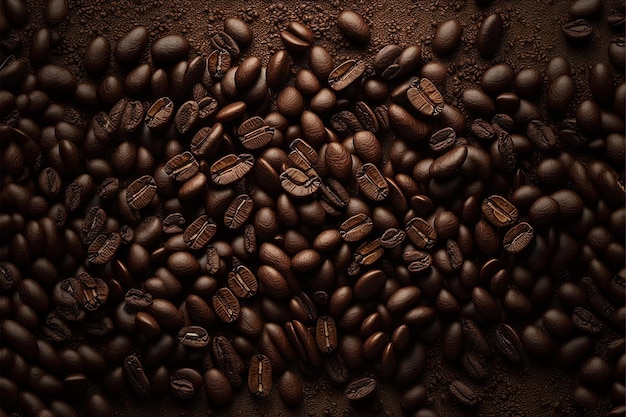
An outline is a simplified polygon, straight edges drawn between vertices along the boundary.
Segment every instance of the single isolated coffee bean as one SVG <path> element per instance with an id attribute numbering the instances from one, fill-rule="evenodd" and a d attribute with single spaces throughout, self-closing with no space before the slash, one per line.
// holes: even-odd
<path id="1" fill-rule="evenodd" d="M 370 42 L 371 35 L 369 27 L 362 16 L 355 12 L 349 10 L 345 10 L 339 14 L 337 18 L 337 24 L 342 33 L 350 40 L 358 44 L 366 44 Z"/>

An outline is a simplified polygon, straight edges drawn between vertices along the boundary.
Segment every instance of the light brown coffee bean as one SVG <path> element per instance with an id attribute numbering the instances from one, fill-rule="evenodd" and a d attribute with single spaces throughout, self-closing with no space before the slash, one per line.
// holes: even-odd
<path id="1" fill-rule="evenodd" d="M 252 168 L 254 164 L 254 157 L 250 154 L 228 154 L 212 164 L 210 168 L 211 178 L 216 184 L 223 185 L 227 185 L 237 181 L 245 177 Z"/>
<path id="2" fill-rule="evenodd" d="M 215 312 L 219 319 L 225 323 L 231 323 L 238 319 L 241 310 L 239 302 L 230 289 L 223 287 L 218 290 L 216 294 L 212 298 L 212 305 Z"/>
<path id="3" fill-rule="evenodd" d="M 343 90 L 361 77 L 365 71 L 366 67 L 364 62 L 359 60 L 347 60 L 336 67 L 328 76 L 328 85 L 335 91 L 341 91 Z"/>
<path id="4" fill-rule="evenodd" d="M 497 227 L 501 227 L 513 224 L 518 219 L 518 211 L 516 207 L 502 196 L 496 195 L 492 195 L 484 200 L 481 206 L 482 212 L 490 223 Z"/>
<path id="5" fill-rule="evenodd" d="M 406 94 L 409 101 L 419 113 L 427 117 L 438 116 L 443 110 L 444 100 L 442 95 L 432 83 L 431 81 L 425 78 L 422 78 L 411 83 L 411 85 Z"/>
<path id="6" fill-rule="evenodd" d="M 213 220 L 206 215 L 202 215 L 195 219 L 185 230 L 183 234 L 183 241 L 191 250 L 199 250 L 204 248 L 213 237 L 217 230 L 217 225 Z"/>
<path id="7" fill-rule="evenodd" d="M 256 354 L 250 359 L 248 378 L 248 386 L 253 395 L 260 397 L 266 397 L 270 393 L 272 386 L 272 367 L 268 358 L 264 355 L 260 354 Z"/>

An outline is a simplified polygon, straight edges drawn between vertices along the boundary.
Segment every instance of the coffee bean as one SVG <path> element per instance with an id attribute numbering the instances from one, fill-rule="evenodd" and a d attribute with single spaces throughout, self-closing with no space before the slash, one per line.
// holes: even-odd
<path id="1" fill-rule="evenodd" d="M 175 126 L 177 131 L 182 134 L 189 132 L 194 126 L 198 119 L 200 115 L 200 111 L 198 103 L 194 100 L 190 100 L 182 104 L 175 116 L 174 121 Z"/>
<path id="2" fill-rule="evenodd" d="M 310 177 L 308 175 L 296 168 L 291 167 L 286 169 L 280 176 L 281 184 L 282 188 L 290 194 L 296 197 L 304 197 L 313 194 L 320 188 L 321 180 L 318 176 Z"/>
<path id="3" fill-rule="evenodd" d="M 262 354 L 253 355 L 249 365 L 248 382 L 248 387 L 253 394 L 258 397 L 266 397 L 271 390 L 272 384 L 272 367 L 268 358 Z"/>
<path id="4" fill-rule="evenodd" d="M 597 101 L 602 105 L 607 105 L 611 104 L 614 94 L 613 75 L 609 66 L 604 63 L 595 63 L 589 72 L 589 85 L 591 92 L 595 99 Z"/>
<path id="5" fill-rule="evenodd" d="M 461 404 L 466 406 L 473 407 L 477 406 L 480 401 L 476 393 L 468 386 L 464 383 L 458 380 L 454 380 L 449 386 L 449 389 L 454 398 Z"/>
<path id="6" fill-rule="evenodd" d="M 216 223 L 206 215 L 202 215 L 195 219 L 185 230 L 183 234 L 183 239 L 185 243 L 190 249 L 195 250 L 203 249 L 216 233 L 217 227 Z"/>
<path id="7" fill-rule="evenodd" d="M 454 51 L 461 39 L 463 28 L 458 20 L 453 19 L 441 23 L 437 28 L 432 40 L 432 44 L 433 52 L 438 55 L 447 55 Z"/>
<path id="8" fill-rule="evenodd" d="M 167 97 L 162 97 L 153 103 L 151 107 L 147 111 L 145 119 L 146 126 L 152 129 L 160 129 L 165 127 L 169 122 L 173 114 L 174 106 L 172 101 Z"/>
<path id="9" fill-rule="evenodd" d="M 337 331 L 335 323 L 332 317 L 328 316 L 319 316 L 317 320 L 316 333 L 316 339 L 317 345 L 319 349 L 322 353 L 329 353 L 337 348 Z"/>
<path id="10" fill-rule="evenodd" d="M 73 93 L 76 87 L 76 81 L 73 75 L 66 69 L 62 67 L 50 64 L 48 64 L 40 68 L 37 74 L 37 77 L 42 89 L 52 95 L 69 95 Z"/>
<path id="11" fill-rule="evenodd" d="M 215 50 L 226 50 L 231 57 L 238 57 L 240 53 L 240 49 L 235 40 L 231 36 L 224 32 L 217 32 L 211 39 L 211 44 Z"/>
<path id="12" fill-rule="evenodd" d="M 437 238 L 436 233 L 432 226 L 423 219 L 418 217 L 414 217 L 406 224 L 406 234 L 416 247 L 420 249 L 427 249 L 431 248 L 435 245 Z"/>
<path id="13" fill-rule="evenodd" d="M 224 405 L 231 402 L 233 395 L 232 387 L 228 380 L 222 372 L 214 367 L 205 372 L 203 376 L 205 389 L 208 397 L 211 402 L 217 405 Z"/>
<path id="14" fill-rule="evenodd" d="M 212 302 L 213 308 L 218 317 L 221 320 L 226 323 L 230 323 L 234 321 L 239 317 L 240 309 L 240 304 L 230 289 L 223 287 L 217 291 L 217 292 L 212 298 Z"/>
<path id="15" fill-rule="evenodd" d="M 285 331 L 292 345 L 295 346 L 302 360 L 309 362 L 314 366 L 321 366 L 321 361 L 320 352 L 314 338 L 304 325 L 303 323 L 298 320 L 294 320 L 285 324 Z"/>
<path id="16" fill-rule="evenodd" d="M 245 22 L 237 18 L 229 17 L 224 19 L 224 32 L 233 38 L 240 47 L 245 47 L 252 43 L 253 37 L 253 33 L 249 25 Z"/>
<path id="17" fill-rule="evenodd" d="M 297 21 L 292 21 L 287 25 L 286 30 L 280 31 L 280 38 L 286 48 L 292 50 L 293 52 L 300 53 L 307 51 L 311 47 L 315 40 L 314 34 L 309 27 L 302 23 Z"/>
<path id="18" fill-rule="evenodd" d="M 349 10 L 345 10 L 339 14 L 337 18 L 337 24 L 342 33 L 349 39 L 358 44 L 366 44 L 370 42 L 371 35 L 369 27 L 364 20 L 362 16 L 355 12 Z"/>
<path id="19" fill-rule="evenodd" d="M 407 91 L 407 97 L 411 104 L 424 116 L 438 116 L 443 110 L 444 100 L 442 95 L 432 83 L 431 81 L 425 78 L 421 78 L 419 81 L 415 80 Z"/>
<path id="20" fill-rule="evenodd" d="M 464 90 L 462 97 L 462 101 L 468 110 L 479 115 L 484 116 L 490 116 L 494 114 L 495 110 L 495 105 L 493 101 L 486 93 L 481 90 L 473 88 Z"/>
<path id="21" fill-rule="evenodd" d="M 211 165 L 210 170 L 211 174 L 211 178 L 216 184 L 225 185 L 235 182 L 243 178 L 251 169 L 254 163 L 254 157 L 249 154 L 238 154 L 240 155 L 230 154 L 223 157 Z"/>
<path id="22" fill-rule="evenodd" d="M 624 67 L 625 58 L 624 57 L 624 38 L 623 37 L 619 38 L 615 38 L 610 41 L 608 45 L 608 53 L 610 60 L 616 68 L 620 69 Z"/>
<path id="23" fill-rule="evenodd" d="M 366 67 L 364 62 L 359 60 L 347 60 L 342 63 L 332 70 L 328 77 L 328 85 L 335 91 L 342 91 L 362 76 L 365 71 Z"/>
<path id="24" fill-rule="evenodd" d="M 151 50 L 152 59 L 155 64 L 161 64 L 168 65 L 182 60 L 186 58 L 190 46 L 188 40 L 180 35 L 168 35 L 158 39 L 152 43 Z"/>
<path id="25" fill-rule="evenodd" d="M 293 407 L 297 407 L 303 402 L 304 392 L 301 380 L 295 372 L 287 369 L 280 377 L 278 381 L 278 389 L 281 400 L 287 405 Z"/>
<path id="26" fill-rule="evenodd" d="M 487 93 L 492 96 L 495 96 L 508 90 L 512 84 L 515 74 L 512 68 L 506 64 L 497 64 L 492 66 L 484 72 L 481 78 L 481 88 Z"/>
<path id="27" fill-rule="evenodd" d="M 562 27 L 562 31 L 565 36 L 568 40 L 577 42 L 585 40 L 589 38 L 593 34 L 594 28 L 584 19 L 578 19 L 565 23 Z"/>
<path id="28" fill-rule="evenodd" d="M 151 390 L 150 383 L 146 375 L 142 364 L 137 356 L 132 355 L 125 357 L 123 365 L 124 373 L 128 381 L 130 386 L 135 393 L 140 396 L 145 396 L 149 395 Z"/>
<path id="29" fill-rule="evenodd" d="M 210 339 L 208 332 L 203 327 L 197 326 L 187 326 L 179 330 L 178 335 L 178 339 L 181 344 L 188 347 L 195 348 L 202 348 L 208 346 Z"/>
<path id="30" fill-rule="evenodd" d="M 522 252 L 526 249 L 533 239 L 534 233 L 532 226 L 525 222 L 521 222 L 514 226 L 505 234 L 503 248 L 509 252 L 515 254 Z"/>
<path id="31" fill-rule="evenodd" d="M 372 395 L 375 391 L 377 387 L 376 379 L 372 378 L 366 377 L 357 380 L 349 384 L 346 388 L 344 392 L 345 396 L 351 401 L 358 401 L 366 398 Z"/>
<path id="32" fill-rule="evenodd" d="M 432 178 L 447 178 L 459 171 L 459 170 L 467 158 L 468 150 L 467 146 L 457 146 L 435 160 L 430 166 L 429 171 Z"/>
<path id="33" fill-rule="evenodd" d="M 238 129 L 238 133 L 241 143 L 245 148 L 250 150 L 262 148 L 268 144 L 272 139 L 274 135 L 275 129 L 269 126 L 259 117 L 255 116 L 243 122 Z"/>
<path id="34" fill-rule="evenodd" d="M 157 189 L 154 177 L 147 175 L 145 175 L 132 182 L 128 187 L 126 197 L 126 201 L 129 207 L 139 210 L 149 205 L 152 201 L 156 194 Z"/>
<path id="35" fill-rule="evenodd" d="M 56 25 L 64 21 L 69 11 L 69 2 L 66 0 L 48 0 L 46 7 L 44 11 L 44 17 L 47 22 L 52 25 Z"/>
<path id="36" fill-rule="evenodd" d="M 491 57 L 496 51 L 500 42 L 502 35 L 503 22 L 501 16 L 498 14 L 492 14 L 483 19 L 477 33 L 476 42 L 476 46 L 481 55 L 485 58 Z"/>
<path id="37" fill-rule="evenodd" d="M 375 201 L 381 201 L 385 199 L 389 196 L 389 186 L 376 166 L 371 163 L 366 163 L 357 171 L 356 176 L 357 185 L 359 186 L 359 190 L 369 199 Z"/>
<path id="38" fill-rule="evenodd" d="M 342 237 L 346 242 L 356 242 L 366 237 L 373 229 L 373 224 L 370 218 L 361 213 L 351 217 L 342 223 L 339 230 Z"/>
<path id="39" fill-rule="evenodd" d="M 518 217 L 518 211 L 516 207 L 503 197 L 497 195 L 493 195 L 485 199 L 481 205 L 481 209 L 487 220 L 495 226 L 500 227 L 510 225 L 516 221 Z"/>

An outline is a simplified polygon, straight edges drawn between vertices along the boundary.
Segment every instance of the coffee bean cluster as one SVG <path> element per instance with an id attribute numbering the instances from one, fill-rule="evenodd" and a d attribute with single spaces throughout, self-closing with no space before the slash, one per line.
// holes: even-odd
<path id="1" fill-rule="evenodd" d="M 204 391 L 211 407 L 228 405 L 241 389 L 261 398 L 276 390 L 286 407 L 299 408 L 305 399 L 302 376 L 325 376 L 356 405 L 370 399 L 383 379 L 397 385 L 403 410 L 419 416 L 434 416 L 421 375 L 427 364 L 427 346 L 438 346 L 446 360 L 463 371 L 448 383 L 450 397 L 461 409 L 480 410 L 484 385 L 497 358 L 513 368 L 521 363 L 554 361 L 578 371 L 573 404 L 582 410 L 594 409 L 602 397 L 610 396 L 612 417 L 624 413 L 624 255 L 624 80 L 624 37 L 610 42 L 607 60 L 588 69 L 589 98 L 581 101 L 567 58 L 550 59 L 544 71 L 495 64 L 483 73 L 479 85 L 463 90 L 456 108 L 445 92 L 446 65 L 424 60 L 422 45 L 386 45 L 370 57 L 339 60 L 320 45 L 306 23 L 291 20 L 279 32 L 283 48 L 266 61 L 246 53 L 255 36 L 246 22 L 230 17 L 223 20 L 223 30 L 211 35 L 211 51 L 197 51 L 183 35 L 171 34 L 152 39 L 147 28 L 137 25 L 117 40 L 99 36 L 89 41 L 83 56 L 84 71 L 100 83 L 76 79 L 68 68 L 47 63 L 53 42 L 47 27 L 34 32 L 29 56 L 19 56 L 19 46 L 2 41 L 0 76 L 1 213 L 0 282 L 0 381 L 2 414 L 75 416 L 80 406 L 91 416 L 113 416 L 111 400 L 124 392 L 144 399 L 168 394 L 184 402 Z M 594 32 L 586 19 L 602 13 L 600 0 L 576 0 L 562 34 L 573 42 L 582 42 Z M 498 50 L 504 24 L 497 12 L 484 18 L 476 35 L 476 49 L 487 60 Z M 453 54 L 465 30 L 454 18 L 435 27 L 430 47 L 438 57 Z M 356 45 L 367 45 L 373 36 L 363 16 L 347 9 L 335 21 L 342 35 Z M 25 24 L 27 12 L 22 0 L 5 0 L 0 33 L 12 34 Z M 68 14 L 68 0 L 48 0 L 44 20 L 52 26 L 62 23 Z M 623 35 L 623 8 L 606 18 Z M 123 76 L 108 75 L 112 58 Z"/>

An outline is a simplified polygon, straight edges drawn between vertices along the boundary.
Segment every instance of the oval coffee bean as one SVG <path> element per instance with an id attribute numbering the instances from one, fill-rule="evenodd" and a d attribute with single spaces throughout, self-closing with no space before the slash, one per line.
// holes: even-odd
<path id="1" fill-rule="evenodd" d="M 354 42 L 360 44 L 366 44 L 370 42 L 371 35 L 369 27 L 364 20 L 362 16 L 355 12 L 349 10 L 345 10 L 339 14 L 337 18 L 337 24 L 342 33 L 349 39 Z"/>
<path id="2" fill-rule="evenodd" d="M 351 383 L 345 389 L 344 393 L 347 398 L 352 401 L 356 401 L 364 399 L 372 395 L 375 391 L 377 387 L 376 379 L 367 377 L 366 378 L 362 378 Z"/>
<path id="3" fill-rule="evenodd" d="M 250 361 L 248 377 L 248 386 L 253 395 L 260 397 L 265 397 L 270 393 L 272 386 L 272 367 L 268 358 L 264 355 L 260 354 L 255 354 Z"/>
<path id="4" fill-rule="evenodd" d="M 208 346 L 210 339 L 208 332 L 203 327 L 197 326 L 187 326 L 180 329 L 177 336 L 180 343 L 185 346 L 193 348 L 202 348 Z"/>
<path id="5" fill-rule="evenodd" d="M 479 399 L 475 392 L 471 388 L 461 381 L 455 380 L 449 385 L 449 389 L 454 398 L 461 404 L 467 406 L 473 407 L 479 404 Z"/>
<path id="6" fill-rule="evenodd" d="M 210 170 L 212 180 L 219 185 L 227 185 L 243 178 L 252 168 L 254 164 L 254 157 L 250 154 L 238 154 L 240 155 L 230 154 L 223 157 L 211 165 Z"/>
<path id="7" fill-rule="evenodd" d="M 494 13 L 486 17 L 482 22 L 478 30 L 476 38 L 476 46 L 480 54 L 485 58 L 489 58 L 496 52 L 502 36 L 503 22 L 499 14 Z"/>
<path id="8" fill-rule="evenodd" d="M 447 55 L 454 51 L 461 39 L 463 29 L 459 21 L 454 19 L 441 23 L 437 28 L 432 40 L 432 44 L 433 52 L 438 55 Z"/>
<path id="9" fill-rule="evenodd" d="M 343 90 L 361 77 L 365 71 L 366 67 L 364 62 L 360 60 L 346 60 L 334 69 L 328 76 L 328 85 L 335 91 L 341 91 Z"/>
<path id="10" fill-rule="evenodd" d="M 212 298 L 212 306 L 218 318 L 225 323 L 232 323 L 239 317 L 240 311 L 240 306 L 239 302 L 230 289 L 223 287 L 217 291 L 217 292 Z"/>

